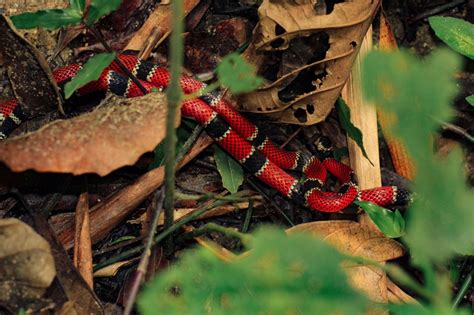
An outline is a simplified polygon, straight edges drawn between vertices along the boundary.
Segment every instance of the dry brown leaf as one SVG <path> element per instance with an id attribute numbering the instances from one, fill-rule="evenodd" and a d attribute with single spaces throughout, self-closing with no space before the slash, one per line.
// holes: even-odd
<path id="1" fill-rule="evenodd" d="M 276 1 L 264 0 L 259 9 L 260 23 L 255 33 L 254 41 L 247 52 L 247 57 L 260 68 L 259 72 L 267 78 L 268 83 L 256 91 L 239 97 L 239 110 L 266 114 L 275 119 L 284 122 L 309 125 L 324 120 L 331 110 L 350 72 L 352 64 L 365 34 L 379 5 L 379 0 L 348 1 L 334 4 L 332 11 L 330 7 L 325 7 L 325 2 L 315 6 L 314 1 L 307 0 L 297 1 Z"/>
<path id="2" fill-rule="evenodd" d="M 87 191 L 80 194 L 76 207 L 75 218 L 75 232 L 73 262 L 74 265 L 91 289 L 93 289 L 93 276 L 92 249 L 90 233 L 89 200 Z"/>
<path id="3" fill-rule="evenodd" d="M 394 240 L 386 237 L 367 227 L 353 221 L 339 220 L 334 221 L 324 221 L 312 222 L 298 225 L 287 230 L 288 233 L 303 232 L 307 232 L 321 237 L 326 241 L 330 243 L 344 253 L 353 256 L 359 256 L 381 262 L 401 257 L 404 253 L 404 247 Z"/>
<path id="4" fill-rule="evenodd" d="M 165 135 L 166 101 L 165 95 L 161 93 L 151 93 L 143 97 L 130 99 L 110 98 L 112 100 L 92 112 L 67 120 L 56 121 L 35 132 L 6 140 L 0 144 L 0 159 L 15 172 L 31 169 L 41 172 L 49 172 L 72 173 L 76 175 L 87 173 L 96 173 L 103 176 L 122 166 L 131 165 L 144 153 L 153 150 Z M 178 116 L 176 124 L 180 123 Z"/>
<path id="5" fill-rule="evenodd" d="M 382 262 L 400 257 L 404 254 L 404 248 L 397 242 L 391 239 L 385 237 L 369 227 L 365 226 L 353 221 L 337 220 L 339 221 L 320 221 L 301 224 L 287 230 L 288 233 L 307 232 L 321 237 L 326 241 L 332 244 L 342 252 L 354 256 L 360 256 L 377 261 Z M 383 302 L 387 300 L 386 279 L 386 274 L 374 267 L 361 265 L 345 268 L 348 272 L 351 284 L 356 288 L 367 294 L 368 297 L 377 302 Z"/>
<path id="6" fill-rule="evenodd" d="M 0 305 L 4 305 L 9 309 L 16 313 L 21 308 L 35 307 L 27 304 L 39 299 L 52 282 L 56 274 L 55 265 L 50 246 L 47 241 L 40 236 L 28 225 L 17 219 L 0 219 Z"/>

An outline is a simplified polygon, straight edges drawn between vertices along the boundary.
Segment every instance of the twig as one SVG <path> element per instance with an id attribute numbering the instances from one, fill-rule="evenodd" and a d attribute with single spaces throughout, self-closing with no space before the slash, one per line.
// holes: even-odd
<path id="1" fill-rule="evenodd" d="M 436 7 L 426 11 L 420 14 L 409 20 L 409 24 L 411 24 L 421 19 L 423 19 L 439 13 L 450 9 L 465 3 L 467 1 L 465 0 L 456 0 Z"/>
<path id="2" fill-rule="evenodd" d="M 473 275 L 474 271 L 471 271 L 465 279 L 461 287 L 457 293 L 454 299 L 453 304 L 453 309 L 456 308 L 466 293 L 469 288 L 471 284 L 473 279 Z"/>
<path id="3" fill-rule="evenodd" d="M 285 213 L 281 208 L 273 199 L 268 196 L 268 194 L 263 191 L 254 181 L 249 178 L 248 177 L 247 181 L 253 188 L 267 200 L 268 200 L 281 216 L 287 221 L 290 226 L 294 226 L 295 225 L 292 221 Z"/>
<path id="4" fill-rule="evenodd" d="M 251 239 L 252 238 L 250 235 L 243 233 L 239 232 L 233 228 L 225 227 L 222 226 L 214 223 L 207 223 L 207 224 L 190 232 L 187 236 L 195 237 L 210 233 L 211 232 L 219 232 L 227 236 L 234 237 L 240 239 L 242 242 L 247 244 Z"/>
<path id="5" fill-rule="evenodd" d="M 154 195 L 153 199 L 154 207 L 153 215 L 147 237 L 146 244 L 139 263 L 137 268 L 134 273 L 132 277 L 132 282 L 130 291 L 126 302 L 124 311 L 123 315 L 127 315 L 131 314 L 140 286 L 145 275 L 147 270 L 153 242 L 153 237 L 156 231 L 158 219 L 163 205 L 163 188 L 160 188 Z"/>
<path id="6" fill-rule="evenodd" d="M 218 200 L 204 205 L 199 209 L 195 211 L 173 225 L 156 236 L 153 241 L 153 246 L 159 243 L 168 236 L 182 226 L 188 223 L 194 219 L 200 216 L 204 213 L 214 208 L 225 204 L 227 202 Z M 112 257 L 105 261 L 96 265 L 93 270 L 97 270 L 114 263 L 123 260 L 127 259 L 140 252 L 143 250 L 144 246 L 138 246 L 138 247 L 127 250 L 123 252 L 116 256 Z"/>
<path id="7" fill-rule="evenodd" d="M 120 59 L 116 56 L 114 60 L 121 69 L 138 87 L 144 95 L 148 93 L 147 89 L 143 86 L 136 76 L 130 72 L 128 68 L 124 65 Z M 100 41 L 100 42 L 108 52 L 114 52 L 114 51 L 100 33 L 94 26 L 87 26 L 86 24 L 86 27 L 93 35 L 96 39 Z"/>
<path id="8" fill-rule="evenodd" d="M 474 136 L 469 134 L 466 130 L 456 125 L 446 122 L 438 121 L 443 124 L 440 126 L 445 130 L 450 131 L 454 133 L 463 137 L 471 143 L 474 143 Z"/>
<path id="9" fill-rule="evenodd" d="M 253 206 L 253 201 L 251 198 L 249 201 L 249 205 L 247 210 L 243 225 L 242 224 L 241 232 L 243 233 L 247 233 L 250 225 L 250 223 L 252 216 L 254 207 Z"/>

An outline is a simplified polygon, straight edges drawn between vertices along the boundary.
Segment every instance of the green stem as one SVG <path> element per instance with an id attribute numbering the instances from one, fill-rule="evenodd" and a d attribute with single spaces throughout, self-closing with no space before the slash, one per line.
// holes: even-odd
<path id="1" fill-rule="evenodd" d="M 472 282 L 474 273 L 472 270 L 467 277 L 465 279 L 454 300 L 453 304 L 453 308 L 456 308 L 460 302 L 463 298 L 470 286 Z"/>
<path id="2" fill-rule="evenodd" d="M 199 97 L 208 93 L 219 88 L 221 84 L 219 83 L 221 82 L 217 81 L 207 85 L 202 89 L 193 93 L 185 95 L 183 100 L 185 101 Z"/>
<path id="3" fill-rule="evenodd" d="M 204 205 L 199 209 L 184 217 L 179 221 L 156 236 L 153 240 L 152 246 L 155 246 L 163 240 L 181 227 L 186 224 L 208 211 L 216 207 L 226 204 L 226 201 L 216 200 L 218 201 L 211 202 Z M 125 251 L 98 264 L 94 266 L 94 271 L 95 271 L 119 261 L 126 260 L 143 251 L 144 247 L 143 245 L 130 249 Z"/>
<path id="4" fill-rule="evenodd" d="M 169 57 L 170 55 L 170 71 L 171 75 L 170 82 L 167 92 L 168 110 L 166 124 L 166 135 L 164 147 L 165 149 L 165 177 L 164 224 L 165 228 L 170 228 L 173 224 L 174 220 L 173 216 L 174 210 L 175 177 L 176 155 L 175 150 L 177 139 L 176 140 L 175 125 L 176 115 L 180 105 L 182 97 L 182 91 L 180 85 L 180 79 L 183 60 L 183 43 L 182 34 L 184 29 L 183 16 L 183 7 L 182 0 L 175 0 L 171 2 L 172 14 L 172 27 L 173 31 L 171 35 Z"/>
<path id="5" fill-rule="evenodd" d="M 195 229 L 192 233 L 193 236 L 198 236 L 210 233 L 211 232 L 219 232 L 227 236 L 236 238 L 240 239 L 243 243 L 248 244 L 252 238 L 251 236 L 243 233 L 239 232 L 233 228 L 225 227 L 222 226 L 214 223 L 209 223 L 197 229 Z"/>

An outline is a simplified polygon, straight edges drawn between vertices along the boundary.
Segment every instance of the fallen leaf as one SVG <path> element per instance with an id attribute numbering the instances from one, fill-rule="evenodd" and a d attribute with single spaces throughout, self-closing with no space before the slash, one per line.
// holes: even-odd
<path id="1" fill-rule="evenodd" d="M 367 226 L 365 226 L 353 221 L 338 220 L 336 221 L 324 221 L 312 222 L 298 225 L 287 230 L 289 234 L 300 232 L 307 232 L 321 237 L 326 241 L 332 244 L 342 252 L 352 256 L 359 256 L 380 262 L 382 262 L 400 257 L 404 254 L 404 247 L 397 242 L 384 236 Z M 386 279 L 386 273 L 372 266 L 359 265 L 345 268 L 349 275 L 351 284 L 366 294 L 372 300 L 376 302 L 383 302 L 387 300 Z"/>
<path id="2" fill-rule="evenodd" d="M 347 1 L 330 5 L 323 1 L 316 5 L 310 0 L 296 1 L 278 1 L 264 0 L 258 11 L 261 20 L 256 29 L 253 43 L 246 52 L 248 59 L 260 68 L 259 74 L 267 79 L 267 84 L 255 91 L 239 97 L 239 110 L 262 113 L 282 122 L 307 125 L 313 124 L 324 120 L 331 110 L 350 73 L 353 61 L 359 50 L 363 38 L 381 1 L 364 0 L 360 1 Z"/>
<path id="3" fill-rule="evenodd" d="M 87 173 L 96 173 L 103 176 L 122 166 L 131 165 L 145 152 L 152 151 L 165 136 L 166 102 L 165 94 L 160 93 L 151 93 L 143 97 L 130 99 L 112 98 L 105 104 L 99 107 L 92 112 L 67 120 L 56 121 L 37 131 L 21 136 L 8 139 L 0 144 L 0 160 L 16 172 L 32 169 L 41 172 L 49 172 L 72 173 L 76 175 Z"/>

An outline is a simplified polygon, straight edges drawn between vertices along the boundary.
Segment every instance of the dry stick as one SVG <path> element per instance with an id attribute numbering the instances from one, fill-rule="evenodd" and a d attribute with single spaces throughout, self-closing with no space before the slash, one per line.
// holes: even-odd
<path id="1" fill-rule="evenodd" d="M 130 72 L 130 71 L 122 62 L 116 55 L 114 59 L 114 60 L 121 69 L 139 88 L 143 94 L 147 94 L 148 92 L 146 89 L 136 77 L 135 75 Z M 96 39 L 99 40 L 106 50 L 111 53 L 114 52 L 107 42 L 100 33 L 94 26 L 87 26 L 86 24 L 87 29 L 91 32 Z"/>
<path id="2" fill-rule="evenodd" d="M 222 200 L 218 200 L 216 201 L 207 203 L 192 213 L 185 217 L 184 217 L 169 228 L 164 230 L 163 232 L 154 237 L 152 246 L 156 245 L 166 238 L 181 227 L 186 224 L 199 217 L 206 212 L 214 208 L 225 204 L 227 202 Z M 109 259 L 96 265 L 94 269 L 97 270 L 114 263 L 123 260 L 128 259 L 143 250 L 143 246 L 139 246 L 125 251 L 114 257 L 109 258 Z"/>
<path id="3" fill-rule="evenodd" d="M 91 238 L 93 244 L 107 236 L 110 231 L 121 222 L 144 200 L 154 191 L 162 185 L 164 177 L 164 166 L 150 171 L 138 178 L 135 182 L 109 197 L 106 201 L 95 206 L 91 209 L 90 218 L 93 223 L 91 226 Z M 201 135 L 194 145 L 190 152 L 184 157 L 182 162 L 178 164 L 178 169 L 184 166 L 210 145 L 214 141 L 206 135 Z M 67 250 L 72 248 L 74 235 L 74 221 L 72 217 L 67 224 L 65 223 L 62 230 L 58 231 L 58 238 Z"/>
<path id="4" fill-rule="evenodd" d="M 351 166 L 355 173 L 359 175 L 359 184 L 361 189 L 366 189 L 381 186 L 381 176 L 379 156 L 377 120 L 376 109 L 365 102 L 362 95 L 361 80 L 361 63 L 364 56 L 372 48 L 372 30 L 370 27 L 361 45 L 360 51 L 354 62 L 351 75 L 341 93 L 343 98 L 347 103 L 351 110 L 351 119 L 353 124 L 362 131 L 365 148 L 370 161 L 364 157 L 360 149 L 354 141 L 348 137 L 348 146 Z M 387 292 L 386 273 L 381 271 L 382 277 L 380 282 L 379 291 L 371 296 L 376 297 L 378 302 L 387 303 Z M 359 215 L 360 224 L 375 230 L 379 231 L 366 214 Z M 384 312 L 378 312 L 374 311 L 370 314 L 387 314 Z"/>
<path id="5" fill-rule="evenodd" d="M 153 237 L 156 231 L 158 219 L 163 205 L 163 187 L 155 193 L 153 200 L 154 207 L 153 212 L 153 216 L 151 221 L 147 239 L 145 247 L 143 252 L 138 266 L 132 277 L 132 283 L 130 291 L 126 302 L 124 311 L 123 315 L 127 315 L 131 314 L 135 300 L 139 290 L 140 285 L 146 273 L 151 253 L 151 249 L 153 242 Z"/>
<path id="6" fill-rule="evenodd" d="M 80 194 L 76 207 L 76 213 L 75 218 L 76 218 L 74 250 L 73 261 L 74 265 L 82 276 L 91 289 L 93 289 L 93 276 L 92 255 L 90 233 L 90 221 L 88 199 L 88 192 L 84 192 Z"/>

